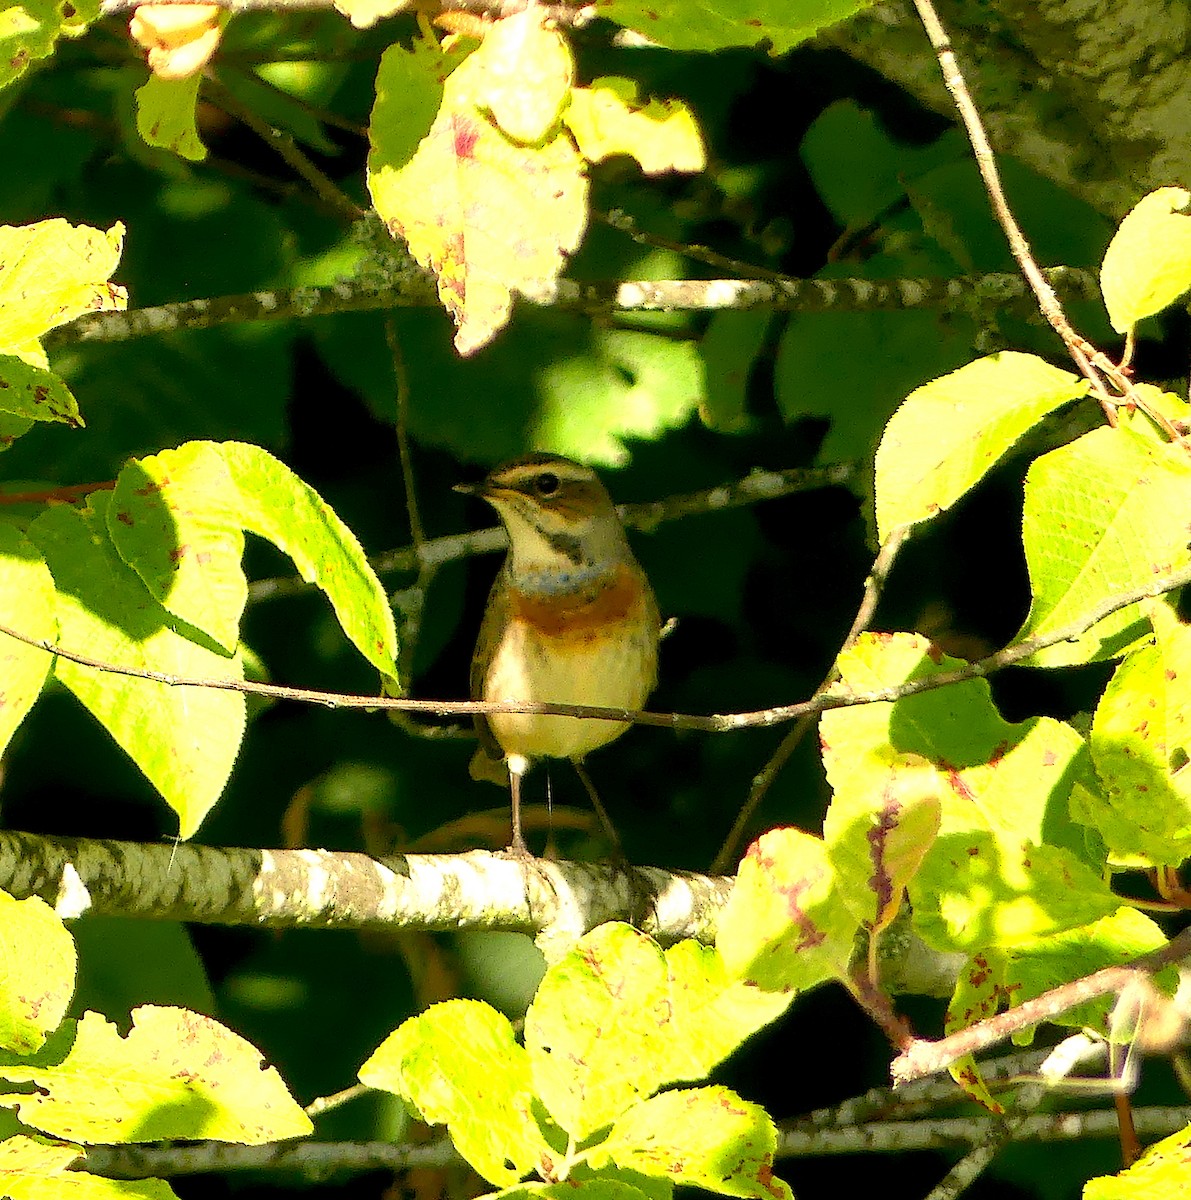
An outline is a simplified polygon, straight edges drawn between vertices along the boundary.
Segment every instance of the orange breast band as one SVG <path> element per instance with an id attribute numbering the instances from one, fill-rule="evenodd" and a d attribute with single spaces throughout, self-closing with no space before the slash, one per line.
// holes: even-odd
<path id="1" fill-rule="evenodd" d="M 553 638 L 577 638 L 586 639 L 628 619 L 642 599 L 642 585 L 636 574 L 624 564 L 620 564 L 603 581 L 571 593 L 531 594 L 511 587 L 509 596 L 512 620 L 526 623 L 540 634 Z"/>

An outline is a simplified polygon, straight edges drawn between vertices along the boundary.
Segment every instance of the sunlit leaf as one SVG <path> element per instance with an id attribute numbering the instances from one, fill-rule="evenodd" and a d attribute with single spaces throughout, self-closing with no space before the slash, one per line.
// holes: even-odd
<path id="1" fill-rule="evenodd" d="M 174 630 L 168 613 L 151 597 L 136 574 L 121 560 L 107 535 L 108 494 L 94 493 L 85 512 L 62 506 L 51 507 L 31 524 L 28 535 L 45 557 L 57 588 L 56 612 L 61 645 L 108 664 L 175 675 L 223 680 L 242 679 L 241 662 L 219 654 Z M 107 730 L 179 815 L 181 838 L 191 837 L 224 788 L 246 727 L 243 694 L 208 688 L 178 687 L 83 666 L 58 657 L 53 672 Z"/>
<path id="2" fill-rule="evenodd" d="M 608 1161 L 646 1174 L 669 1177 L 674 1183 L 703 1188 L 719 1194 L 765 1200 L 792 1200 L 789 1186 L 773 1173 L 778 1134 L 768 1114 L 758 1105 L 747 1102 L 726 1087 L 706 1087 L 671 1091 L 639 1103 L 614 1124 L 606 1141 L 600 1143 L 592 1159 L 598 1164 Z"/>
<path id="3" fill-rule="evenodd" d="M 1119 904 L 1104 880 L 1101 864 L 1089 861 L 1081 830 L 1070 821 L 1065 808 L 1073 786 L 1088 768 L 1083 740 L 1070 726 L 1049 718 L 1035 718 L 1016 724 L 1005 721 L 993 704 L 987 682 L 975 679 L 900 699 L 831 710 L 820 719 L 824 764 L 835 795 L 826 826 L 850 831 L 857 813 L 871 808 L 892 784 L 896 794 L 936 796 L 940 804 L 939 834 L 908 881 L 916 929 L 935 949 L 972 953 L 992 947 L 1022 944 L 1095 920 L 1116 910 Z M 961 666 L 915 635 L 864 635 L 839 661 L 841 693 L 889 687 Z M 854 877 L 848 885 L 855 905 L 858 884 Z M 854 842 L 862 831 L 853 828 L 843 843 Z M 842 820 L 831 811 L 842 803 Z"/>
<path id="4" fill-rule="evenodd" d="M 844 902 L 823 841 L 797 828 L 779 828 L 764 835 L 750 847 L 738 871 L 736 883 L 718 923 L 716 943 L 730 976 L 747 980 L 770 992 L 800 991 L 845 974 L 859 923 Z"/>
<path id="5" fill-rule="evenodd" d="M 683 0 L 599 0 L 597 7 L 600 15 L 634 30 L 662 46 L 684 50 L 714 50 L 732 46 L 768 46 L 772 54 L 782 54 L 827 27 L 866 7 L 870 0 L 701 0 L 695 6 Z"/>
<path id="6" fill-rule="evenodd" d="M 393 1032 L 360 1069 L 359 1078 L 365 1085 L 396 1093 L 406 1099 L 428 1124 L 445 1124 L 457 1149 L 486 1180 L 499 1187 L 514 1183 L 553 1154 L 533 1114 L 534 1094 L 528 1054 L 517 1042 L 510 1022 L 493 1008 L 478 1001 L 457 999 L 434 1005 Z"/>
<path id="7" fill-rule="evenodd" d="M 487 101 L 486 77 L 505 43 L 490 37 L 446 78 L 439 113 L 411 161 L 391 159 L 387 126 L 405 119 L 400 98 L 381 88 L 373 114 L 368 179 L 372 201 L 394 235 L 403 237 L 417 261 L 437 274 L 440 297 L 457 324 L 455 344 L 461 354 L 470 354 L 486 343 L 507 321 L 514 292 L 533 297 L 548 295 L 570 252 L 577 247 L 586 224 L 587 182 L 581 157 L 561 127 L 538 143 L 526 144 L 510 139 L 477 100 Z M 543 119 L 557 99 L 555 84 L 549 80 L 527 105 Z M 540 36 L 564 46 L 559 33 L 542 29 Z M 524 115 L 513 120 L 528 128 L 533 122 Z"/>
<path id="8" fill-rule="evenodd" d="M 684 941 L 664 953 L 655 942 L 627 925 L 612 923 L 593 929 L 570 953 L 549 968 L 526 1015 L 525 1039 L 532 1066 L 535 1088 L 555 1120 L 569 1132 L 581 1138 L 610 1122 L 671 1081 L 702 1078 L 746 1037 L 784 1012 L 790 997 L 767 994 L 728 975 L 717 952 Z"/>
<path id="9" fill-rule="evenodd" d="M 621 77 L 601 77 L 589 87 L 576 87 L 572 91 L 564 119 L 584 157 L 593 163 L 615 154 L 627 154 L 636 159 L 645 173 L 656 174 L 668 171 L 701 171 L 707 163 L 701 135 L 692 113 L 682 101 L 653 99 L 643 102 L 639 99 L 636 81 Z"/>
<path id="10" fill-rule="evenodd" d="M 259 1052 L 251 1044 L 211 1018 L 177 1008 L 142 1006 L 132 1012 L 132 1027 L 126 1038 L 105 1017 L 93 1012 L 63 1026 L 35 1055 L 24 1057 L 0 1053 L 0 1075 L 13 1082 L 32 1082 L 39 1089 L 33 1094 L 0 1096 L 1 1102 L 17 1109 L 23 1122 L 53 1135 L 87 1143 L 151 1142 L 166 1139 L 206 1139 L 255 1145 L 310 1133 L 312 1123 L 293 1099 L 275 1068 L 266 1068 Z"/>
<path id="11" fill-rule="evenodd" d="M 976 361 L 913 391 L 887 424 L 876 457 L 876 508 L 879 536 L 883 542 L 896 527 L 917 523 L 948 509 L 980 480 L 1029 428 L 1047 413 L 1087 392 L 1087 382 L 1032 355 L 1005 351 Z"/>
<path id="12" fill-rule="evenodd" d="M 191 2 L 184 4 L 141 4 L 134 9 L 129 24 L 129 33 L 147 52 L 148 63 L 154 75 L 162 80 L 177 81 L 196 76 L 209 61 L 218 47 L 228 15 L 217 5 Z"/>
<path id="13" fill-rule="evenodd" d="M 1152 862 L 1177 865 L 1191 853 L 1191 628 L 1183 624 L 1167 604 L 1155 603 L 1146 606 L 1155 630 L 1155 643 L 1133 651 L 1123 660 L 1106 687 L 1094 714 L 1090 749 L 1101 787 L 1083 794 L 1076 815 L 1096 827 L 1114 852 L 1143 855 Z"/>
<path id="14" fill-rule="evenodd" d="M 1033 599 L 1019 638 L 1057 632 L 1089 616 L 1118 594 L 1143 587 L 1191 564 L 1185 513 L 1191 509 L 1191 460 L 1182 446 L 1159 442 L 1124 426 L 1116 429 L 1102 427 L 1034 461 L 1026 478 L 1023 537 Z M 1057 666 L 1116 657 L 1145 630 L 1142 615 L 1136 604 L 1108 616 L 1083 633 L 1036 653 L 1028 660 L 1032 665 Z"/>
<path id="15" fill-rule="evenodd" d="M 1140 320 L 1166 308 L 1191 288 L 1191 193 L 1181 187 L 1162 187 L 1148 194 L 1126 215 L 1106 251 L 1100 273 L 1102 291 L 1113 327 L 1120 333 L 1125 333 Z"/>
<path id="16" fill-rule="evenodd" d="M 99 15 L 99 0 L 21 0 L 21 2 L 0 4 L 0 89 L 22 76 L 32 62 L 52 54 L 59 36 L 78 37 Z"/>
<path id="17" fill-rule="evenodd" d="M 12 525 L 0 521 L 0 623 L 29 637 L 53 643 L 57 638 L 57 625 L 54 615 L 54 582 L 37 549 Z M 52 655 L 0 633 L 0 752 L 7 746 L 16 730 L 39 696 L 52 664 Z"/>
<path id="18" fill-rule="evenodd" d="M 122 1180 L 110 1179 L 71 1169 L 83 1155 L 83 1147 L 15 1134 L 0 1142 L 0 1193 L 10 1200 L 176 1200 L 175 1193 L 164 1180 Z"/>
<path id="19" fill-rule="evenodd" d="M 108 513 L 108 530 L 122 557 L 135 569 L 151 593 L 171 612 L 213 637 L 230 652 L 235 648 L 248 589 L 241 564 L 244 529 L 264 537 L 289 555 L 304 578 L 325 591 L 348 638 L 382 674 L 391 674 L 396 651 L 396 633 L 390 605 L 356 538 L 323 500 L 287 467 L 262 448 L 245 443 L 196 442 L 130 463 L 120 474 Z"/>
<path id="20" fill-rule="evenodd" d="M 39 1049 L 48 1034 L 61 1023 L 74 992 L 76 964 L 74 943 L 61 920 L 46 903 L 36 896 L 19 901 L 0 891 L 0 1048 L 19 1054 L 26 1054 Z"/>

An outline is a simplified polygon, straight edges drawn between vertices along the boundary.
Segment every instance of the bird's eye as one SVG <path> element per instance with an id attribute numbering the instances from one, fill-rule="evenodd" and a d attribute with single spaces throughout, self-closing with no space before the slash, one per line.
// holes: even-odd
<path id="1" fill-rule="evenodd" d="M 560 478 L 552 472 L 543 472 L 534 478 L 534 488 L 538 495 L 545 498 L 556 494 L 560 486 Z"/>

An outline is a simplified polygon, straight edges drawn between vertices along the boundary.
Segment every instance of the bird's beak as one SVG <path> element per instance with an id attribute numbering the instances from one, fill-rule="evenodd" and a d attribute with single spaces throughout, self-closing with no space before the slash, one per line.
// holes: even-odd
<path id="1" fill-rule="evenodd" d="M 453 486 L 452 490 L 465 495 L 480 496 L 484 495 L 484 481 L 473 483 L 460 483 Z"/>

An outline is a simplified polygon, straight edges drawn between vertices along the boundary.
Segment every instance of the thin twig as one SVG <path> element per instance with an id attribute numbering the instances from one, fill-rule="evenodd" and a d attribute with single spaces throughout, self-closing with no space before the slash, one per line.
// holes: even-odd
<path id="1" fill-rule="evenodd" d="M 665 249 L 743 278 L 765 279 L 776 281 L 791 278 L 768 268 L 738 260 L 698 244 L 681 243 L 641 229 L 637 225 L 635 219 L 622 209 L 613 209 L 607 212 L 595 212 L 591 214 L 594 219 L 627 236 L 637 244 L 653 248 Z"/>
<path id="2" fill-rule="evenodd" d="M 897 701 L 913 695 L 985 677 L 1005 667 L 1023 661 L 1043 649 L 1073 639 L 1113 613 L 1191 583 L 1191 567 L 1132 591 L 1109 598 L 1077 620 L 1050 633 L 1035 635 L 960 668 L 914 678 L 900 684 L 858 691 L 833 690 L 802 701 L 761 710 L 710 715 L 648 712 L 612 707 L 547 703 L 422 700 L 330 692 L 231 679 L 188 677 L 116 664 L 93 658 L 0 624 L 0 632 L 30 646 L 93 669 L 177 687 L 199 687 L 309 703 L 328 708 L 398 710 L 448 716 L 487 714 L 557 715 L 716 733 L 771 727 L 831 709 Z"/>
<path id="3" fill-rule="evenodd" d="M 793 727 L 783 738 L 760 772 L 753 779 L 749 793 L 728 835 L 717 854 L 710 869 L 714 874 L 726 871 L 737 856 L 744 834 L 758 807 L 779 773 L 808 732 L 813 728 L 818 714 L 809 714 L 798 719 Z M 894 530 L 879 550 L 865 584 L 863 596 L 851 626 L 841 645 L 834 664 L 815 692 L 815 696 L 822 694 L 839 679 L 838 660 L 855 642 L 871 621 L 884 586 L 898 553 L 910 533 L 909 526 Z"/>
<path id="4" fill-rule="evenodd" d="M 948 34 L 930 0 L 912 0 L 937 57 L 947 89 L 951 95 L 966 132 L 995 217 L 1005 233 L 1011 252 L 1036 298 L 1042 314 L 1063 341 L 1076 365 L 1089 381 L 1110 424 L 1116 425 L 1115 410 L 1122 401 L 1141 409 L 1171 440 L 1183 444 L 1181 433 L 1137 391 L 1127 373 L 1073 328 L 1052 286 L 1035 259 L 1026 238 L 1008 204 L 993 151 L 979 113 L 967 87 Z M 1119 393 L 1111 396 L 1104 384 L 1106 378 Z"/>
<path id="5" fill-rule="evenodd" d="M 988 305 L 1001 311 L 1029 297 L 1028 290 L 1019 276 L 1008 272 L 944 278 L 757 280 L 738 279 L 581 282 L 562 278 L 539 302 L 552 310 L 603 316 L 618 312 L 651 311 L 750 311 L 795 312 L 936 310 L 948 312 Z M 122 341 L 174 331 L 254 320 L 281 320 L 400 307 L 436 307 L 439 303 L 433 277 L 409 261 L 390 284 L 380 289 L 370 281 L 212 297 L 115 312 L 85 314 L 51 332 L 48 346 L 83 341 Z M 1045 272 L 1075 298 L 1093 299 L 1100 295 L 1095 274 L 1078 268 L 1056 267 Z"/>
<path id="6" fill-rule="evenodd" d="M 220 82 L 209 72 L 204 79 L 203 96 L 213 104 L 241 122 L 276 151 L 286 164 L 308 183 L 315 193 L 333 212 L 350 221 L 358 220 L 367 212 L 343 192 L 311 161 L 288 132 L 275 128 L 247 105 L 241 103 L 227 87 Z"/>
<path id="7" fill-rule="evenodd" d="M 1142 975 L 1150 975 L 1164 967 L 1191 956 L 1191 931 L 1189 927 L 1165 945 L 1124 965 L 1106 968 L 1046 992 L 1007 1011 L 986 1019 L 937 1041 L 915 1040 L 892 1062 L 891 1073 L 895 1084 L 919 1079 L 943 1070 L 965 1055 L 978 1053 L 1013 1035 L 1098 997 L 1120 992 Z"/>
<path id="8" fill-rule="evenodd" d="M 699 514 L 724 511 L 823 487 L 846 486 L 855 479 L 859 466 L 846 462 L 820 468 L 793 468 L 782 471 L 754 470 L 740 479 L 696 492 L 677 494 L 656 501 L 618 506 L 618 513 L 626 528 L 650 532 L 663 523 Z M 412 547 L 400 548 L 371 557 L 369 563 L 379 575 L 418 569 L 420 561 L 436 568 L 457 560 L 507 549 L 507 536 L 502 526 L 493 526 L 477 531 L 425 540 L 419 553 Z M 314 586 L 295 575 L 257 580 L 249 586 L 249 603 L 309 592 Z"/>

